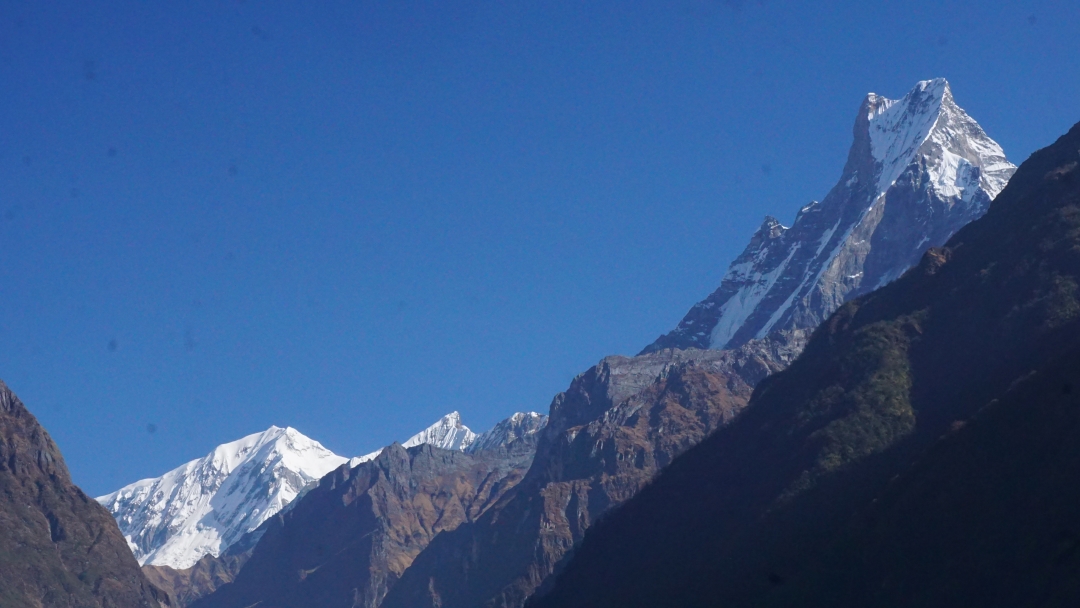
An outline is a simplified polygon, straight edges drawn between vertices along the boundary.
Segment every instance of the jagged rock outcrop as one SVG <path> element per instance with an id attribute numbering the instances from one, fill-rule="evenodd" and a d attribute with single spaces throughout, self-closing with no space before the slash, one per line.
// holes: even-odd
<path id="1" fill-rule="evenodd" d="M 344 465 L 324 478 L 289 509 L 277 515 L 270 523 L 248 561 L 234 581 L 192 605 L 198 608 L 227 608 L 257 604 L 261 607 L 377 607 L 387 592 L 434 537 L 475 519 L 518 483 L 532 461 L 536 446 L 534 434 L 495 449 L 467 453 L 461 450 L 447 450 L 424 444 L 407 449 L 396 443 L 387 447 L 374 459 L 351 468 Z"/>
<path id="2" fill-rule="evenodd" d="M 798 361 L 760 385 L 749 407 L 737 420 L 676 460 L 653 484 L 590 531 L 548 593 L 529 605 L 536 608 L 772 606 L 898 607 L 905 606 L 1067 606 L 1080 604 L 1080 491 L 1074 481 L 1080 477 L 1080 231 L 1080 129 L 1080 125 L 1024 163 L 984 217 L 961 229 L 944 248 L 928 251 L 919 266 L 895 282 L 843 306 L 815 334 Z"/>
<path id="3" fill-rule="evenodd" d="M 777 330 L 816 327 L 844 302 L 890 282 L 917 263 L 928 248 L 943 245 L 958 229 L 982 215 L 1016 170 L 996 143 L 955 102 L 945 79 L 919 82 L 904 98 L 895 101 L 870 93 L 859 109 L 854 128 L 854 140 L 841 179 L 820 203 L 814 202 L 802 208 L 789 228 L 768 216 L 741 255 L 731 264 L 718 290 L 690 310 L 677 327 L 645 349 L 644 353 L 664 348 L 733 348 Z"/>
<path id="4" fill-rule="evenodd" d="M 6 608 L 73 607 L 139 607 L 156 608 L 165 597 L 144 578 L 119 529 L 110 514 L 73 484 L 58 447 L 19 399 L 0 380 L 0 606 Z"/>
<path id="5" fill-rule="evenodd" d="M 745 405 L 755 384 L 784 366 L 800 352 L 807 332 L 792 332 L 753 342 L 733 351 L 665 350 L 634 358 L 610 356 L 574 380 L 566 392 L 557 395 L 551 405 L 549 421 L 540 435 L 535 461 L 523 482 L 474 522 L 438 536 L 417 559 L 383 602 L 384 608 L 519 606 L 553 571 L 599 516 L 633 496 L 674 458 L 735 417 Z"/>

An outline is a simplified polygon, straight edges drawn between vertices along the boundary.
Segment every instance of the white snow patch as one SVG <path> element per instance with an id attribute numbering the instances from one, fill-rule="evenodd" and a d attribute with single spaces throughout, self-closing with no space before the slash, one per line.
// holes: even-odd
<path id="1" fill-rule="evenodd" d="M 769 292 L 801 245 L 797 243 L 791 249 L 784 261 L 771 271 L 756 276 L 750 275 L 746 277 L 748 284 L 744 285 L 724 303 L 720 311 L 720 317 L 710 336 L 710 348 L 717 349 L 723 349 L 738 330 L 742 326 Z"/>

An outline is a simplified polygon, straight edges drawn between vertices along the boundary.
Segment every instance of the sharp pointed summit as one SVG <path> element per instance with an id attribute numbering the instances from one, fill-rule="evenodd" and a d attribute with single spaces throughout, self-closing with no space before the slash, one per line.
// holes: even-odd
<path id="1" fill-rule="evenodd" d="M 775 331 L 815 327 L 846 301 L 892 281 L 918 262 L 925 249 L 944 244 L 959 228 L 982 216 L 1016 169 L 1000 148 L 955 102 L 947 80 L 940 78 L 920 82 L 902 98 L 894 101 L 870 92 L 860 107 L 854 126 L 854 139 L 841 179 L 822 201 L 803 206 L 789 228 L 768 216 L 741 255 L 731 264 L 718 289 L 688 312 L 676 329 L 657 339 L 642 352 L 650 352 L 665 348 L 734 348 Z"/>

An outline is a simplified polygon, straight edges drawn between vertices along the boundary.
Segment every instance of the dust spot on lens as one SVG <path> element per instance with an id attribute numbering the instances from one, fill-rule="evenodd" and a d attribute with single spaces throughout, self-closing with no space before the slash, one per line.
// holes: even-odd
<path id="1" fill-rule="evenodd" d="M 110 339 L 107 346 L 110 352 L 115 352 L 118 348 L 118 341 L 115 339 Z"/>
<path id="2" fill-rule="evenodd" d="M 150 434 L 154 434 L 156 433 L 158 429 L 157 425 L 152 423 L 148 423 L 146 426 L 146 431 Z"/>

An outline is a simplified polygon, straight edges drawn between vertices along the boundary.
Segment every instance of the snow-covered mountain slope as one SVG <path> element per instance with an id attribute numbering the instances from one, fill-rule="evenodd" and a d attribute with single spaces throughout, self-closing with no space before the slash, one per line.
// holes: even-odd
<path id="1" fill-rule="evenodd" d="M 267 430 L 220 446 L 205 457 L 189 462 L 157 478 L 138 481 L 97 500 L 113 514 L 140 564 L 165 565 L 180 569 L 189 568 L 207 553 L 215 556 L 291 502 L 306 486 L 347 461 L 294 429 L 273 427 Z"/>
<path id="2" fill-rule="evenodd" d="M 492 429 L 477 436 L 464 450 L 470 454 L 484 450 L 495 449 L 505 446 L 518 439 L 538 433 L 546 424 L 548 416 L 534 412 L 519 412 L 495 425 Z"/>
<path id="3" fill-rule="evenodd" d="M 670 347 L 733 348 L 777 330 L 815 327 L 846 301 L 892 281 L 918 262 L 927 248 L 943 245 L 960 227 L 982 216 L 1015 170 L 999 146 L 955 102 L 945 79 L 922 81 L 901 99 L 892 100 L 870 93 L 861 105 L 854 128 L 854 140 L 841 179 L 821 202 L 813 202 L 802 208 L 789 228 L 768 216 L 741 255 L 731 264 L 717 291 L 691 309 L 677 327 L 645 349 L 644 353 Z"/>

